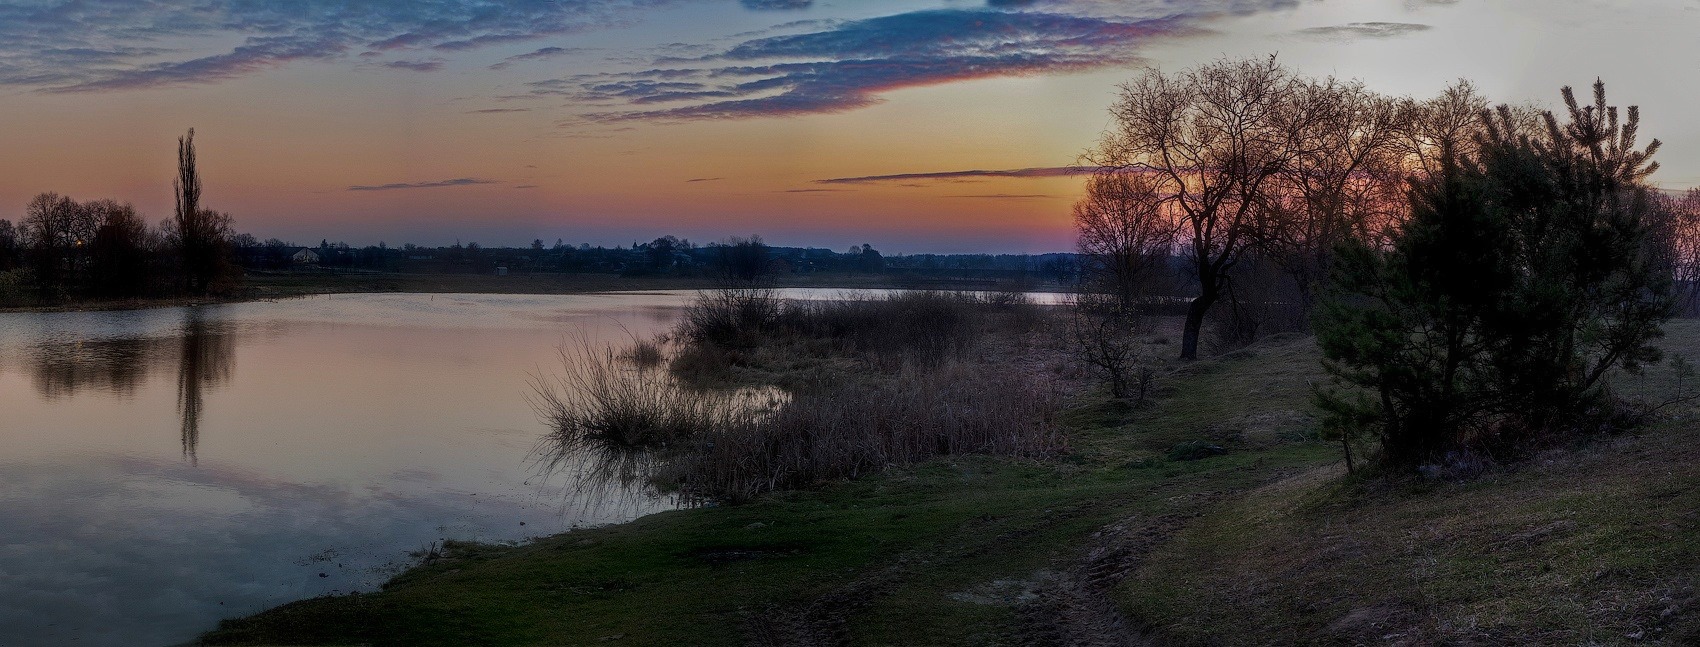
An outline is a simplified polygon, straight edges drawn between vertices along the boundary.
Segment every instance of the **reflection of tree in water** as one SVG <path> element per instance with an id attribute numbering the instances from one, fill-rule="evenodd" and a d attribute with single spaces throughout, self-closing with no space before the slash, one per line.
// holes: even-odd
<path id="1" fill-rule="evenodd" d="M 45 344 L 35 349 L 30 359 L 34 386 L 43 397 L 54 399 L 75 397 L 83 389 L 98 389 L 126 397 L 132 394 L 145 379 L 151 364 L 169 360 L 170 340 L 153 338 L 124 338 L 87 340 L 69 343 Z"/>
<path id="2" fill-rule="evenodd" d="M 234 348 L 234 336 L 226 332 L 216 330 L 204 320 L 199 309 L 191 309 L 180 339 L 181 345 L 178 368 L 178 409 L 181 419 L 181 436 L 183 455 L 193 463 L 198 462 L 196 452 L 198 446 L 200 421 L 204 407 L 203 388 L 218 386 L 229 380 L 233 370 Z"/>

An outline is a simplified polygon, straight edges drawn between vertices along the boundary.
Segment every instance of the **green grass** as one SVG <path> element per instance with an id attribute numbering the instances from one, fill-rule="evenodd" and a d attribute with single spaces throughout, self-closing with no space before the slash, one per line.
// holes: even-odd
<path id="1" fill-rule="evenodd" d="M 1108 536 L 1143 536 L 1140 556 L 1112 592 L 1121 609 L 1163 641 L 1184 644 L 1395 643 L 1586 644 L 1650 641 L 1680 644 L 1700 636 L 1694 582 L 1700 566 L 1700 445 L 1691 426 L 1675 422 L 1541 456 L 1468 482 L 1384 481 L 1345 476 L 1336 446 L 1312 440 L 1307 383 L 1321 376 L 1310 340 L 1285 337 L 1225 357 L 1169 370 L 1155 405 L 1135 410 L 1092 395 L 1078 397 L 1065 418 L 1074 452 L 1049 463 L 963 456 L 814 490 L 770 495 L 748 505 L 674 511 L 618 526 L 578 531 L 515 547 L 451 545 L 450 557 L 409 571 L 376 593 L 308 600 L 228 623 L 206 638 L 210 644 L 352 644 L 403 645 L 758 644 L 787 619 L 808 618 L 843 644 L 1017 645 L 1031 642 L 1033 592 L 1068 577 Z M 1175 445 L 1192 441 L 1220 444 L 1227 453 L 1186 462 L 1167 458 Z M 1672 326 L 1671 348 L 1700 348 L 1700 325 L 1683 322 Z M 1634 388 L 1653 394 L 1670 391 L 1669 376 L 1656 371 Z"/>

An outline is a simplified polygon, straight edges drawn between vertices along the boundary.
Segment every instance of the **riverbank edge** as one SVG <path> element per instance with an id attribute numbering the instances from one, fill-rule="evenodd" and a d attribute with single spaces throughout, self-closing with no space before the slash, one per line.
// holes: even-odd
<path id="1" fill-rule="evenodd" d="M 79 301 L 48 305 L 0 306 L 0 313 L 42 313 L 120 311 L 270 301 L 327 295 L 412 293 L 419 294 L 489 294 L 560 295 L 673 290 L 706 290 L 724 287 L 724 282 L 700 277 L 625 277 L 614 274 L 539 274 L 503 276 L 456 274 L 418 274 L 363 272 L 249 272 L 239 295 L 147 298 Z M 1031 282 L 1018 283 L 987 280 L 934 280 L 924 281 L 874 274 L 821 274 L 782 277 L 763 284 L 768 287 L 858 290 L 903 289 L 976 290 L 1026 292 L 1067 290 L 1062 284 Z"/>

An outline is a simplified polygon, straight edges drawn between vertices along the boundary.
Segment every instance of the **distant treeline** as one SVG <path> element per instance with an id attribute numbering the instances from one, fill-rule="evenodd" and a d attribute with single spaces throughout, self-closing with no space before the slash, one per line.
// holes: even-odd
<path id="1" fill-rule="evenodd" d="M 728 276 L 744 279 L 791 274 L 836 273 L 878 273 L 975 278 L 1029 278 L 1037 280 L 1072 281 L 1080 267 L 1075 253 L 1029 255 L 956 254 L 885 255 L 867 244 L 852 246 L 843 252 L 822 248 L 769 246 L 758 236 L 730 239 L 701 245 L 671 235 L 615 247 L 536 240 L 528 247 L 487 247 L 474 242 L 438 247 L 376 245 L 359 247 L 322 240 L 315 246 L 302 246 L 275 239 L 259 241 L 245 234 L 234 238 L 237 263 L 248 269 L 277 270 L 317 267 L 417 273 L 614 273 L 626 276 Z"/>

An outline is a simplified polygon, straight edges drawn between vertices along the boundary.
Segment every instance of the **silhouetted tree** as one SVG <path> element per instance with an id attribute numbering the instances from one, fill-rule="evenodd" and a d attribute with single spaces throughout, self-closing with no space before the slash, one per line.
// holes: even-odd
<path id="1" fill-rule="evenodd" d="M 27 204 L 26 214 L 19 227 L 20 240 L 25 246 L 43 297 L 52 300 L 63 296 L 69 289 L 74 277 L 82 271 L 88 245 L 94 234 L 95 224 L 89 212 L 70 198 L 49 192 L 38 195 Z"/>
<path id="2" fill-rule="evenodd" d="M 178 251 L 188 293 L 195 295 L 205 295 L 217 280 L 226 276 L 230 270 L 230 217 L 226 214 L 201 208 L 202 183 L 198 172 L 194 142 L 194 130 L 190 129 L 184 137 L 179 138 L 178 159 L 178 175 L 174 182 L 176 209 L 170 238 Z"/>
<path id="3" fill-rule="evenodd" d="M 769 270 L 769 249 L 760 236 L 753 235 L 747 239 L 735 237 L 714 245 L 717 267 L 725 278 L 746 282 L 753 282 L 765 276 Z"/>
<path id="4" fill-rule="evenodd" d="M 876 273 L 884 270 L 885 264 L 883 256 L 869 244 L 865 243 L 860 246 L 859 257 L 857 261 L 860 270 L 865 272 Z"/>
<path id="5" fill-rule="evenodd" d="M 683 241 L 674 236 L 668 235 L 656 239 L 650 243 L 641 246 L 648 259 L 649 269 L 663 270 L 673 267 L 675 260 L 675 254 L 689 250 L 691 246 L 688 241 Z"/>
<path id="6" fill-rule="evenodd" d="M 1315 291 L 1325 283 L 1333 250 L 1347 239 L 1361 239 L 1378 246 L 1403 219 L 1407 206 L 1403 193 L 1409 170 L 1402 164 L 1400 142 L 1412 113 L 1394 100 L 1366 90 L 1360 82 L 1329 81 L 1309 84 L 1307 104 L 1315 110 L 1315 116 L 1301 132 L 1293 158 L 1274 178 L 1268 209 L 1262 211 L 1265 220 L 1260 227 L 1259 258 L 1268 269 L 1279 268 L 1289 274 L 1293 296 L 1269 290 L 1279 283 L 1271 277 L 1258 277 L 1255 281 L 1267 284 L 1262 290 L 1248 289 L 1245 273 L 1230 282 L 1237 304 L 1267 307 L 1276 300 L 1287 303 L 1287 321 L 1264 322 L 1291 330 L 1304 328 Z"/>
<path id="7" fill-rule="evenodd" d="M 1148 295 L 1155 274 L 1163 272 L 1173 249 L 1177 225 L 1155 180 L 1146 173 L 1111 171 L 1096 174 L 1088 180 L 1086 195 L 1073 206 L 1078 250 L 1082 259 L 1082 282 L 1087 294 L 1106 296 L 1112 309 L 1131 315 L 1138 312 L 1141 301 Z M 1106 331 L 1118 328 L 1098 326 Z"/>
<path id="8" fill-rule="evenodd" d="M 149 270 L 150 235 L 147 227 L 131 205 L 108 200 L 101 200 L 84 205 L 97 224 L 91 247 L 88 289 L 92 294 L 105 297 L 128 297 L 140 295 L 147 287 Z"/>
<path id="9" fill-rule="evenodd" d="M 1608 410 L 1603 379 L 1614 369 L 1634 370 L 1660 355 L 1652 345 L 1673 308 L 1669 259 L 1653 233 L 1656 203 L 1644 179 L 1658 167 L 1648 161 L 1660 142 L 1636 151 L 1639 110 L 1632 106 L 1620 125 L 1617 108 L 1606 105 L 1603 83 L 1595 84 L 1595 104 L 1579 107 L 1569 87 L 1562 90 L 1571 121 L 1562 126 L 1547 112 L 1542 130 L 1527 129 L 1507 106 L 1481 116 L 1484 131 L 1471 158 L 1446 151 L 1437 174 L 1412 183 L 1410 219 L 1388 250 L 1375 249 L 1359 240 L 1345 247 L 1336 265 L 1334 293 L 1320 313 L 1317 335 L 1331 375 L 1357 390 L 1318 392 L 1331 428 L 1344 434 L 1373 428 L 1386 462 L 1407 468 L 1464 448 L 1507 449 L 1530 437 L 1576 427 Z"/>
<path id="10" fill-rule="evenodd" d="M 1667 245 L 1681 311 L 1689 316 L 1700 312 L 1700 189 L 1691 189 L 1678 197 L 1660 196 L 1660 210 L 1663 216 L 1660 230 L 1661 238 Z"/>
<path id="11" fill-rule="evenodd" d="M 20 265 L 20 248 L 17 230 L 11 221 L 4 219 L 0 219 L 0 272 L 12 270 Z"/>
<path id="12" fill-rule="evenodd" d="M 1153 69 L 1122 85 L 1120 97 L 1111 110 L 1114 122 L 1099 144 L 1083 157 L 1091 165 L 1119 171 L 1149 173 L 1180 224 L 1181 247 L 1199 284 L 1199 294 L 1190 304 L 1183 330 L 1181 358 L 1196 359 L 1200 332 L 1205 316 L 1228 287 L 1229 273 L 1244 252 L 1259 241 L 1275 178 L 1293 165 L 1314 125 L 1326 116 L 1326 93 L 1293 75 L 1271 58 L 1264 60 L 1216 61 L 1174 75 Z"/>

